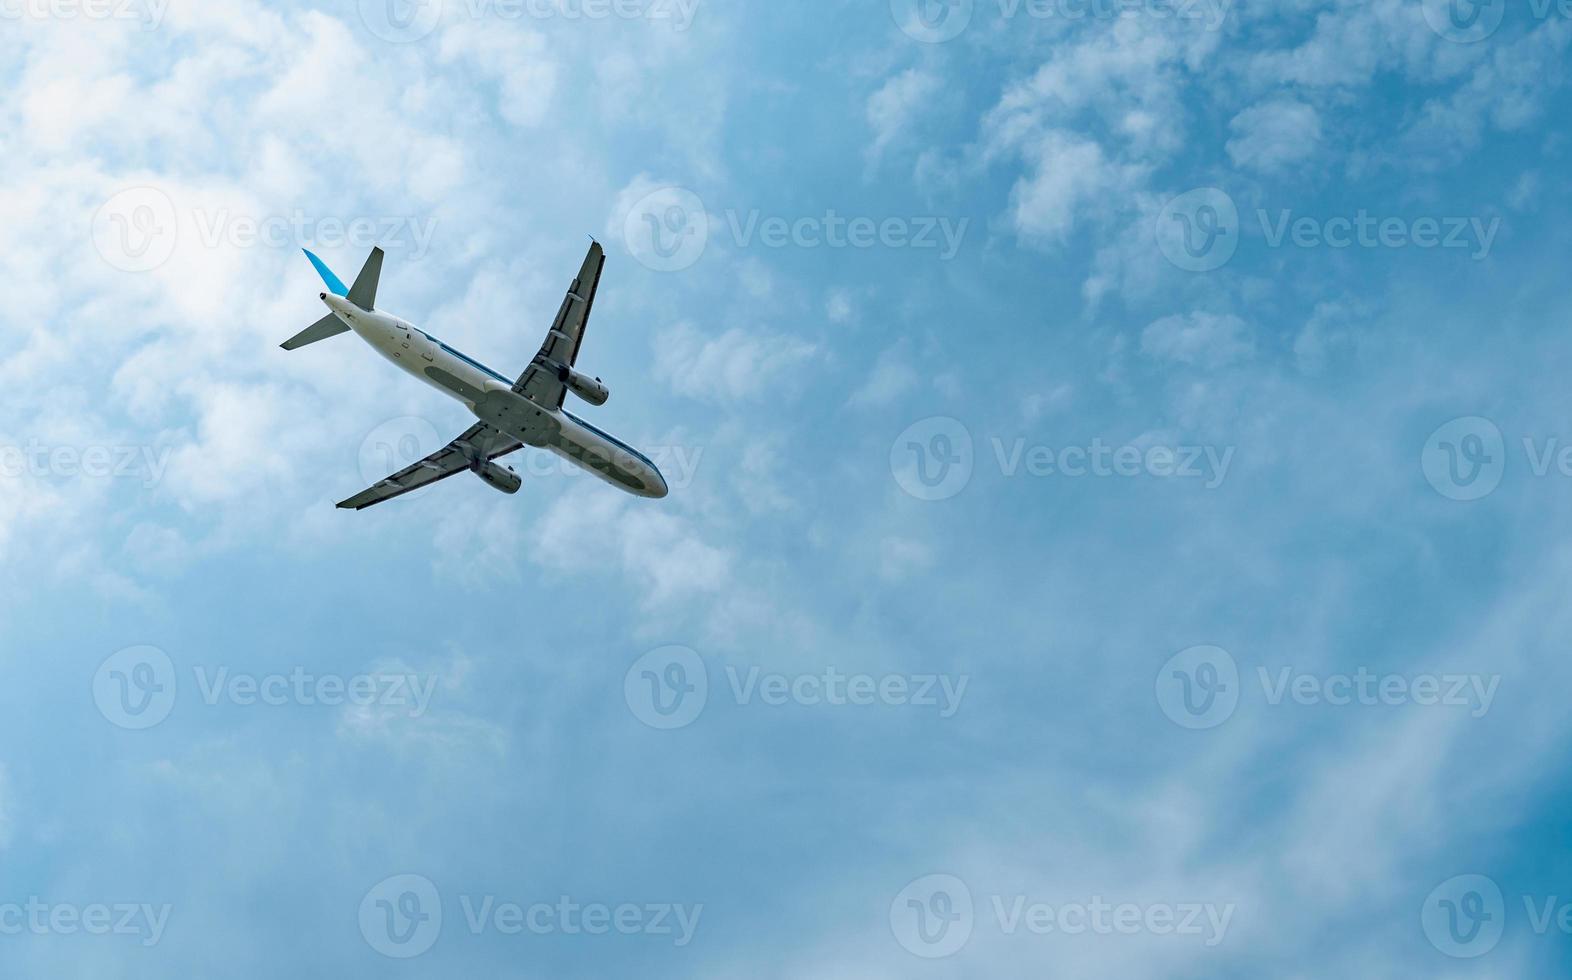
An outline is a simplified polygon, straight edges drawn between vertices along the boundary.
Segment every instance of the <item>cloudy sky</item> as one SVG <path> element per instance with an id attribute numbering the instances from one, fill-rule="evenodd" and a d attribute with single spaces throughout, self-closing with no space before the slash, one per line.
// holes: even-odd
<path id="1" fill-rule="evenodd" d="M 9 977 L 540 977 L 1550 977 L 1572 965 L 1572 852 L 1566 847 L 1572 687 L 1572 427 L 1566 59 L 1572 14 L 1545 0 L 831 0 L 803 5 L 674 0 L 0 0 L 0 766 L 0 972 Z M 673 490 L 663 501 L 636 500 L 541 456 L 515 456 L 525 488 L 510 498 L 467 476 L 358 514 L 333 504 L 457 436 L 472 418 L 347 336 L 286 355 L 277 345 L 323 314 L 306 246 L 349 279 L 376 243 L 388 251 L 379 303 L 506 374 L 535 352 L 592 235 L 610 256 L 579 364 L 609 383 L 610 403 L 581 413 L 655 457 Z"/>

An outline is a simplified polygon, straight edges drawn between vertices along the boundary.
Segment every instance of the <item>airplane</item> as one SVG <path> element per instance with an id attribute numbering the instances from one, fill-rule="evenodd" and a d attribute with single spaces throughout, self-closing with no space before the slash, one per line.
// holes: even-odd
<path id="1" fill-rule="evenodd" d="M 599 380 L 574 369 L 605 261 L 603 247 L 593 242 L 577 278 L 573 281 L 539 352 L 513 381 L 401 319 L 374 307 L 385 253 L 376 247 L 349 288 L 310 250 L 304 252 L 328 288 L 318 296 L 331 312 L 280 346 L 288 352 L 351 331 L 401 369 L 466 405 L 480 421 L 445 447 L 338 504 L 338 508 L 361 510 L 468 470 L 502 493 L 514 494 L 523 486 L 521 476 L 496 461 L 526 446 L 550 450 L 622 490 L 646 498 L 665 498 L 669 487 L 656 465 L 641 453 L 564 408 L 569 391 L 594 407 L 604 405 L 610 390 Z"/>

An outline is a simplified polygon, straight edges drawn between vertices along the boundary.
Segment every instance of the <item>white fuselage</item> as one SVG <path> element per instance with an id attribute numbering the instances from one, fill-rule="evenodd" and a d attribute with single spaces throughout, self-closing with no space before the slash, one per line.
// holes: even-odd
<path id="1" fill-rule="evenodd" d="M 378 311 L 365 311 L 342 297 L 326 292 L 321 298 L 357 335 L 397 366 L 440 391 L 461 401 L 481 420 L 528 445 L 549 450 L 623 490 L 645 497 L 665 497 L 668 486 L 656 466 L 641 453 L 561 408 L 536 404 L 513 390 L 513 382 L 395 316 Z"/>

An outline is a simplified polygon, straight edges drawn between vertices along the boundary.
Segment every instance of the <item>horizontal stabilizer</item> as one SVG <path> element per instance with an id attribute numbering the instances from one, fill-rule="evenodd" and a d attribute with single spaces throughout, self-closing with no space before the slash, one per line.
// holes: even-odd
<path id="1" fill-rule="evenodd" d="M 329 314 L 280 346 L 285 350 L 292 351 L 304 346 L 347 332 L 350 328 L 335 314 Z"/>

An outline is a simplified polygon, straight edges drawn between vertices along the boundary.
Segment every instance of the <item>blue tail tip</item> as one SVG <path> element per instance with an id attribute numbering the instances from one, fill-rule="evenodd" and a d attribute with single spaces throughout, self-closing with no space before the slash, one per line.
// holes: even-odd
<path id="1" fill-rule="evenodd" d="M 324 282 L 335 295 L 342 296 L 347 296 L 348 290 L 343 283 L 322 260 L 308 249 L 301 249 L 320 275 Z"/>

